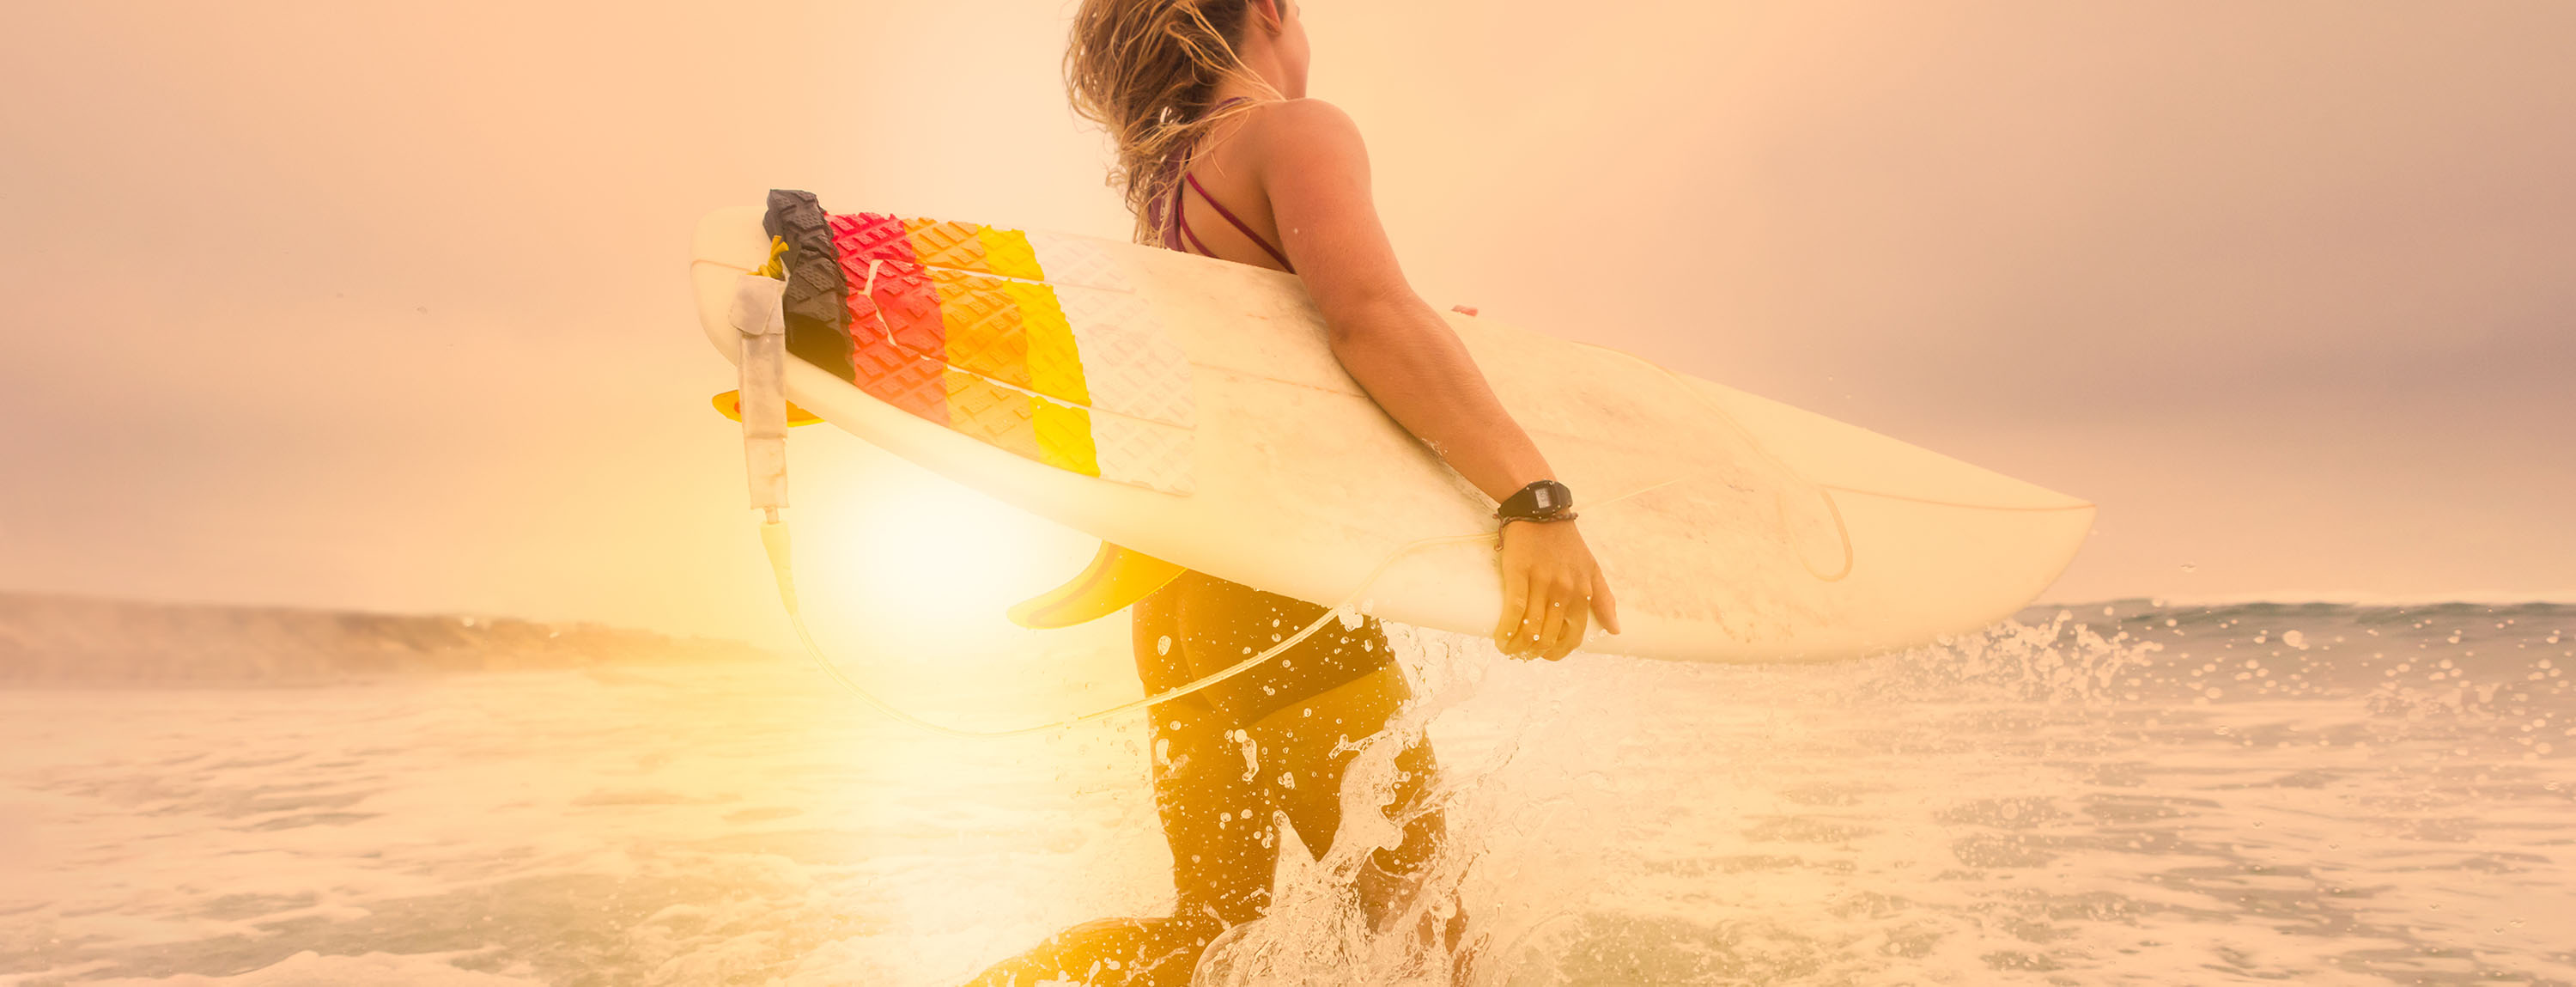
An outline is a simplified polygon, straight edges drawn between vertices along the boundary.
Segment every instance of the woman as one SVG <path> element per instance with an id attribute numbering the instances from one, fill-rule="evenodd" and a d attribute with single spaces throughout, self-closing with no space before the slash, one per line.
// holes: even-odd
<path id="1" fill-rule="evenodd" d="M 1616 634 L 1616 606 L 1543 455 L 1500 404 L 1458 338 L 1405 281 L 1373 207 L 1366 153 L 1353 122 L 1333 105 L 1305 98 L 1309 47 L 1295 0 L 1084 0 L 1076 14 L 1064 69 L 1074 107 L 1113 135 L 1120 155 L 1111 183 L 1123 190 L 1143 242 L 1299 274 L 1328 323 L 1333 353 L 1384 409 L 1499 505 L 1504 610 L 1494 637 L 1505 653 L 1559 659 L 1581 642 L 1591 617 Z M 1339 827 L 1341 777 L 1353 754 L 1342 742 L 1378 733 L 1409 694 L 1375 620 L 1347 630 L 1337 625 L 1223 685 L 1154 707 L 1152 784 L 1175 864 L 1176 912 L 1169 920 L 1114 919 L 1075 928 L 982 975 L 977 984 L 1026 984 L 1067 974 L 1094 984 L 1183 984 L 1215 935 L 1265 913 L 1279 841 L 1271 820 L 1284 813 L 1302 844 L 1320 856 Z M 1166 690 L 1227 666 L 1324 615 L 1323 608 L 1192 572 L 1135 606 L 1136 660 L 1148 691 Z M 1373 855 L 1359 891 L 1377 922 L 1441 838 L 1439 818 L 1422 803 L 1434 763 L 1420 738 L 1401 754 L 1391 819 L 1407 821 L 1401 845 Z"/>

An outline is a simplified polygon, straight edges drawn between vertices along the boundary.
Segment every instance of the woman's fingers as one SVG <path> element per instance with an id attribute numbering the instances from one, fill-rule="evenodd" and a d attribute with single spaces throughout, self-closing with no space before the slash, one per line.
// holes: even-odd
<path id="1" fill-rule="evenodd" d="M 1597 615 L 1604 630 L 1613 635 L 1621 633 L 1614 596 L 1606 580 L 1596 576 L 1592 591 L 1591 611 Z"/>
<path id="2" fill-rule="evenodd" d="M 1535 650 L 1550 661 L 1561 659 L 1582 643 L 1584 631 L 1588 625 L 1589 594 L 1586 590 L 1589 582 L 1575 575 L 1560 573 L 1533 579 L 1532 612 L 1537 616 Z"/>
<path id="3" fill-rule="evenodd" d="M 1494 634 L 1495 645 L 1506 655 L 1559 660 L 1581 646 L 1595 619 L 1607 632 L 1620 632 L 1615 601 L 1598 566 L 1571 525 L 1525 523 L 1505 526 L 1501 561 L 1504 603 Z"/>
<path id="4" fill-rule="evenodd" d="M 1588 624 L 1589 606 L 1584 594 L 1569 587 L 1562 591 L 1559 598 L 1551 601 L 1551 616 L 1548 633 L 1542 645 L 1542 653 L 1551 661 L 1561 660 L 1582 643 Z"/>
<path id="5" fill-rule="evenodd" d="M 1550 603 L 1554 600 L 1543 579 L 1532 578 L 1529 596 L 1513 641 L 1514 647 L 1505 650 L 1511 654 L 1525 657 L 1543 652 L 1547 631 L 1552 621 Z"/>
<path id="6" fill-rule="evenodd" d="M 1558 644 L 1562 637 L 1566 609 L 1562 589 L 1550 587 L 1533 594 L 1533 616 L 1531 650 L 1538 656 L 1553 660 L 1559 657 Z"/>
<path id="7" fill-rule="evenodd" d="M 1518 649 L 1515 637 L 1524 634 L 1520 629 L 1528 607 L 1530 595 L 1526 570 L 1518 570 L 1507 562 L 1503 574 L 1503 604 L 1493 636 L 1496 645 L 1504 654 L 1515 654 Z"/>

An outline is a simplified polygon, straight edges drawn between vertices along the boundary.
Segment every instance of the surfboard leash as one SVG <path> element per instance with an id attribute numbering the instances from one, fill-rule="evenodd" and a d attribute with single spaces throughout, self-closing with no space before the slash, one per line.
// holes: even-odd
<path id="1" fill-rule="evenodd" d="M 1615 347 L 1578 341 L 1579 345 L 1620 356 L 1660 372 L 1700 404 L 1754 454 L 1797 483 L 1813 491 L 1825 507 L 1833 523 L 1841 547 L 1842 565 L 1831 576 L 1819 571 L 1800 553 L 1793 551 L 1810 576 L 1824 583 L 1838 582 L 1852 574 L 1856 561 L 1856 548 L 1835 493 L 1839 492 L 1943 507 L 2008 512 L 2045 512 L 2092 509 L 2097 505 L 2088 502 L 2071 505 L 2031 506 L 2009 506 L 1948 501 L 1818 482 L 1776 455 L 1712 396 L 1677 371 Z M 1684 479 L 1676 478 L 1660 486 Z"/>
<path id="2" fill-rule="evenodd" d="M 1324 614 L 1271 647 L 1230 666 L 1169 690 L 1070 718 L 1027 727 L 988 731 L 959 729 L 930 721 L 896 708 L 850 678 L 822 647 L 804 620 L 794 582 L 790 533 L 783 515 L 773 511 L 760 526 L 760 535 L 785 610 L 806 652 L 824 673 L 888 718 L 934 734 L 970 739 L 998 739 L 1067 728 L 1125 714 L 1202 691 L 1250 670 L 1310 637 L 1328 623 L 1356 613 L 1367 592 L 1396 562 L 1417 551 L 1445 546 L 1495 542 L 1499 531 L 1422 538 L 1398 547 L 1382 559 L 1350 594 Z M 1677 477 L 1598 501 L 1595 507 L 1604 507 L 1681 481 Z"/>
<path id="3" fill-rule="evenodd" d="M 1327 623 L 1350 615 L 1382 575 L 1404 556 L 1430 548 L 1478 543 L 1492 544 L 1498 531 L 1422 538 L 1395 548 L 1336 606 L 1275 645 L 1223 669 L 1170 690 L 1062 720 L 1005 730 L 967 730 L 933 722 L 895 707 L 848 676 L 823 647 L 803 617 L 793 574 L 792 537 L 783 513 L 787 507 L 785 443 L 789 405 L 784 392 L 785 328 L 783 300 L 789 274 L 779 260 L 785 244 L 773 237 L 769 263 L 756 270 L 717 264 L 741 272 L 730 316 L 742 338 L 738 407 L 743 428 L 752 506 L 763 513 L 760 536 L 784 610 L 805 651 L 822 672 L 884 716 L 925 732 L 960 738 L 997 739 L 1063 729 L 1129 713 L 1194 694 L 1249 671 L 1312 636 Z M 1824 582 L 1840 581 L 1852 571 L 1855 549 L 1832 492 L 1893 496 L 1817 483 L 1771 453 L 1716 402 L 1672 370 L 1609 347 L 1598 347 L 1658 369 L 1698 400 L 1758 456 L 1818 494 L 1832 518 L 1843 550 L 1843 567 L 1829 576 L 1807 564 L 1808 574 Z M 1691 477 L 1670 478 L 1596 502 L 1595 509 L 1670 486 Z"/>
<path id="4" fill-rule="evenodd" d="M 768 263 L 758 270 L 722 265 L 741 272 L 728 318 L 741 336 L 738 409 L 743 430 L 751 506 L 762 513 L 760 535 L 781 602 L 804 649 L 824 673 L 882 715 L 926 732 L 961 738 L 1003 738 L 1066 728 L 1131 712 L 1199 692 L 1245 672 L 1305 640 L 1330 621 L 1342 619 L 1395 561 L 1415 551 L 1446 545 L 1493 541 L 1493 532 L 1420 539 L 1393 550 L 1339 605 L 1273 646 L 1224 669 L 1168 691 L 1063 720 L 1021 728 L 993 731 L 966 730 L 932 722 L 893 706 L 848 676 L 822 646 L 803 617 L 793 574 L 792 538 L 783 513 L 788 507 L 785 444 L 789 421 L 784 387 L 785 325 L 783 302 L 790 275 L 778 258 L 786 250 L 784 241 L 773 236 Z"/>
<path id="5" fill-rule="evenodd" d="M 1410 552 L 1439 546 L 1493 541 L 1493 533 L 1426 538 L 1404 545 L 1389 554 L 1349 596 L 1315 620 L 1273 646 L 1214 673 L 1166 691 L 1066 719 L 1026 727 L 986 731 L 962 729 L 933 722 L 896 708 L 850 678 L 822 647 L 803 618 L 794 585 L 789 530 L 783 517 L 760 524 L 761 540 L 770 561 L 782 603 L 803 646 L 822 671 L 880 713 L 909 726 L 944 736 L 978 739 L 998 739 L 1067 728 L 1125 714 L 1202 691 L 1252 669 L 1310 637 L 1331 621 L 1343 619 L 1390 566 Z"/>

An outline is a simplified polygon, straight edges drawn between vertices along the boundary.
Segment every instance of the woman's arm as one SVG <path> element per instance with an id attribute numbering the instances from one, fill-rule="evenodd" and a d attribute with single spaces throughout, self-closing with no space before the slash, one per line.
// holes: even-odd
<path id="1" fill-rule="evenodd" d="M 1533 481 L 1556 478 L 1541 452 L 1501 404 L 1462 343 L 1436 312 L 1407 284 L 1374 209 L 1365 147 L 1353 122 L 1335 107 L 1312 99 L 1271 105 L 1245 133 L 1285 249 L 1327 321 L 1333 351 L 1347 371 L 1397 422 L 1428 444 L 1467 480 L 1499 502 Z M 1505 524 L 1501 538 L 1505 607 L 1495 638 L 1507 653 L 1534 651 L 1558 659 L 1581 642 L 1588 614 L 1597 614 L 1606 630 L 1617 633 L 1616 602 L 1573 522 Z"/>

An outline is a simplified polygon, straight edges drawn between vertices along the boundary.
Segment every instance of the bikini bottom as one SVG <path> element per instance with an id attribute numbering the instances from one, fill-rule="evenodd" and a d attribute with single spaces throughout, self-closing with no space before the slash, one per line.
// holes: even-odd
<path id="1" fill-rule="evenodd" d="M 1191 571 L 1136 604 L 1131 614 L 1137 670 L 1148 695 L 1174 689 L 1266 650 L 1327 614 L 1327 608 Z M 1332 619 L 1313 635 L 1250 670 L 1193 695 L 1231 726 L 1241 727 L 1377 671 L 1393 661 L 1381 624 L 1372 618 L 1352 628 Z"/>

